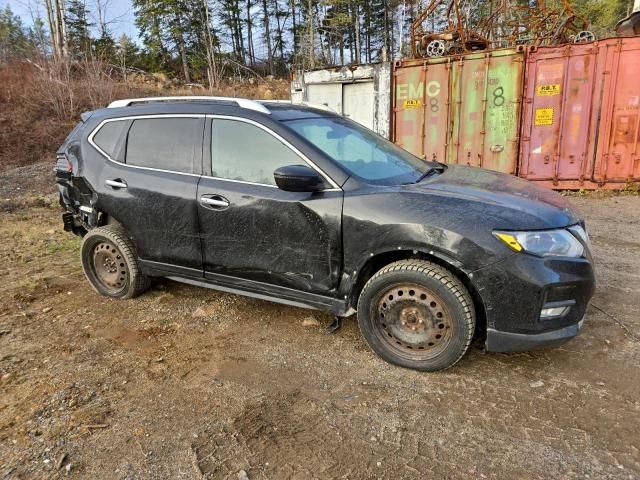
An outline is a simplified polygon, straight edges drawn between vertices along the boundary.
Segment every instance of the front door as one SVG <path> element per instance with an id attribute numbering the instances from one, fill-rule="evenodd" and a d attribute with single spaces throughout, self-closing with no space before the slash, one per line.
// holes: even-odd
<path id="1" fill-rule="evenodd" d="M 342 192 L 338 187 L 315 193 L 281 191 L 275 184 L 273 173 L 275 169 L 285 165 L 305 164 L 305 160 L 283 139 L 256 122 L 227 118 L 213 118 L 210 127 L 210 154 L 211 176 L 203 176 L 198 186 L 199 214 L 202 239 L 205 276 L 214 277 L 221 274 L 330 296 L 338 286 L 341 263 L 341 230 Z"/>
<path id="2" fill-rule="evenodd" d="M 109 160 L 104 162 L 104 167 L 95 186 L 98 194 L 98 207 L 107 212 L 123 226 L 134 242 L 140 259 L 162 269 L 179 267 L 189 274 L 202 273 L 202 259 L 196 198 L 197 186 L 201 171 L 202 143 L 205 121 L 204 117 L 154 117 L 150 118 L 134 118 L 104 123 L 91 140 Z"/>

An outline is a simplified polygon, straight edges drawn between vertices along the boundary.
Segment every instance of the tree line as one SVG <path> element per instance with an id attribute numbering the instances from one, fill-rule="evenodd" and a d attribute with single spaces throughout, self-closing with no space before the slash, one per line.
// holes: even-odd
<path id="1" fill-rule="evenodd" d="M 7 6 L 0 11 L 0 63 L 36 55 L 51 60 L 95 58 L 119 67 L 125 72 L 130 69 L 164 73 L 185 83 L 198 83 L 214 86 L 224 77 L 259 75 L 286 76 L 291 70 L 391 60 L 410 55 L 409 39 L 411 24 L 428 0 L 319 0 L 131 0 L 138 36 L 135 40 L 125 35 L 114 38 L 109 0 L 39 0 L 43 18 L 35 14 L 28 26 Z M 590 19 L 599 35 L 610 34 L 615 22 L 629 11 L 633 0 L 579 0 L 572 3 L 577 11 Z M 468 15 L 472 15 L 489 2 L 467 2 Z"/>

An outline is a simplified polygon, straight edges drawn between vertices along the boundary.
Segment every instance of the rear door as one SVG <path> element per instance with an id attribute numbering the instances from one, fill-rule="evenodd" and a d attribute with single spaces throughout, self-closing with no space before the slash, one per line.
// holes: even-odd
<path id="1" fill-rule="evenodd" d="M 217 117 L 210 120 L 206 142 L 204 167 L 210 170 L 202 178 L 198 187 L 199 215 L 202 237 L 205 277 L 215 278 L 221 274 L 314 293 L 329 295 L 337 288 L 342 260 L 341 237 L 342 192 L 335 184 L 325 191 L 312 193 L 281 191 L 275 184 L 273 171 L 282 166 L 306 163 L 302 155 L 283 139 L 262 125 L 248 120 L 230 117 Z"/>
<path id="2" fill-rule="evenodd" d="M 95 189 L 98 194 L 98 208 L 107 212 L 122 224 L 136 245 L 138 256 L 143 260 L 160 269 L 180 269 L 189 274 L 202 274 L 202 260 L 196 199 L 197 185 L 201 174 L 202 144 L 205 121 L 204 116 L 149 116 L 106 121 L 88 140 L 107 158 Z"/>

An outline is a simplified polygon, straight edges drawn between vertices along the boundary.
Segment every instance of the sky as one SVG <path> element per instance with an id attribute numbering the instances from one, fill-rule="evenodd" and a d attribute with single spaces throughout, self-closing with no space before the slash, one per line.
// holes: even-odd
<path id="1" fill-rule="evenodd" d="M 138 33 L 134 23 L 133 7 L 130 0 L 108 0 L 107 18 L 110 22 L 109 29 L 113 37 L 118 38 L 123 32 L 139 43 Z M 0 8 L 4 9 L 8 4 L 16 16 L 20 16 L 25 26 L 32 24 L 32 13 L 37 17 L 38 11 L 41 18 L 46 22 L 45 0 L 0 0 Z M 95 4 L 95 0 L 86 0 L 87 6 L 91 12 Z"/>

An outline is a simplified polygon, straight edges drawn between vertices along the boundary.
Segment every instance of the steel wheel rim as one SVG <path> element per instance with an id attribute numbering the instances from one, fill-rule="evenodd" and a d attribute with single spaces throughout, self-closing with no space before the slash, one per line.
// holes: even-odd
<path id="1" fill-rule="evenodd" d="M 115 245 L 107 241 L 103 241 L 95 245 L 92 254 L 92 266 L 93 272 L 98 282 L 106 289 L 113 292 L 118 292 L 124 289 L 127 284 L 129 273 L 127 265 L 121 253 Z"/>
<path id="2" fill-rule="evenodd" d="M 373 309 L 374 319 L 378 336 L 399 355 L 412 360 L 428 360 L 436 357 L 446 350 L 452 340 L 453 320 L 448 308 L 440 296 L 420 285 L 411 283 L 404 283 L 395 285 L 386 289 L 378 296 Z"/>
<path id="3" fill-rule="evenodd" d="M 574 38 L 574 43 L 585 43 L 595 41 L 595 35 L 593 32 L 589 31 L 579 31 Z"/>
<path id="4" fill-rule="evenodd" d="M 432 57 L 439 57 L 444 55 L 446 48 L 444 41 L 440 40 L 433 40 L 427 45 L 426 50 L 427 56 Z"/>

